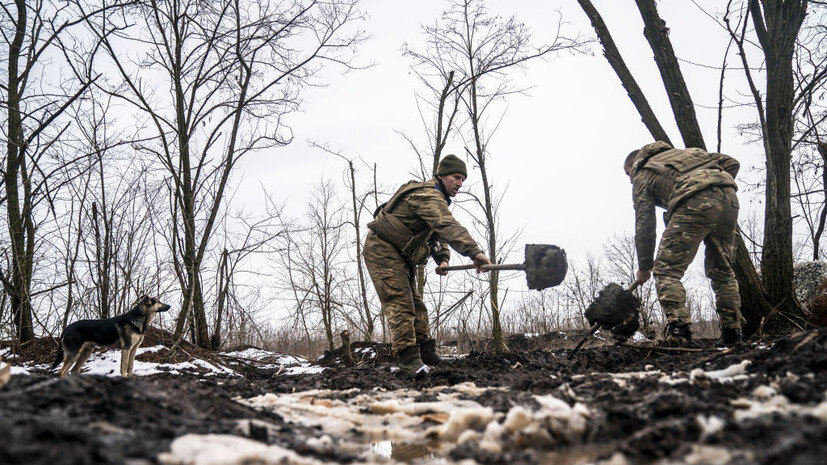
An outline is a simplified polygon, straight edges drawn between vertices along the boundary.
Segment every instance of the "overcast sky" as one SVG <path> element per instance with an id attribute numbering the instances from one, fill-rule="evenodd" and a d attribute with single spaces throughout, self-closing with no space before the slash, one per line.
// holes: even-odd
<path id="1" fill-rule="evenodd" d="M 522 262 L 522 243 L 554 243 L 566 249 L 571 260 L 582 261 L 588 251 L 597 254 L 612 234 L 634 234 L 631 186 L 620 166 L 628 151 L 653 141 L 596 42 L 590 55 L 561 54 L 544 61 L 537 61 L 513 76 L 517 84 L 532 87 L 526 96 L 510 96 L 501 125 L 490 144 L 490 177 L 499 188 L 508 187 L 501 210 L 503 232 L 523 230 L 517 251 L 509 257 L 511 262 Z M 248 156 L 235 180 L 240 184 L 235 199 L 254 209 L 261 199 L 261 186 L 286 203 L 288 215 L 299 216 L 305 211 L 311 187 L 325 177 L 331 179 L 344 191 L 342 160 L 307 146 L 307 138 L 329 144 L 344 154 L 378 166 L 380 184 L 394 187 L 408 180 L 418 164 L 415 155 L 399 131 L 422 140 L 423 132 L 415 100 L 418 83 L 400 49 L 405 42 L 422 50 L 421 25 L 435 21 L 448 4 L 441 0 L 398 1 L 362 0 L 361 7 L 368 17 L 360 26 L 372 37 L 359 48 L 358 63 L 375 63 L 368 69 L 348 73 L 330 72 L 325 75 L 326 87 L 306 90 L 303 112 L 288 118 L 296 139 L 290 146 Z M 715 147 L 719 70 L 728 40 L 726 33 L 702 9 L 722 8 L 720 0 L 672 0 L 658 4 L 696 106 L 707 146 Z M 642 34 L 643 24 L 632 0 L 594 0 L 625 59 L 674 143 L 680 140 L 651 51 Z M 531 28 L 536 43 L 552 41 L 561 14 L 564 34 L 593 38 L 593 29 L 575 0 L 488 0 L 490 11 L 506 16 L 514 14 Z M 729 109 L 724 114 L 723 151 L 742 161 L 742 180 L 758 180 L 758 173 L 749 173 L 749 167 L 763 165 L 760 145 L 746 145 L 734 125 L 753 121 L 756 113 L 751 108 Z M 727 85 L 730 96 L 748 103 L 742 70 L 729 71 Z M 750 209 L 760 211 L 755 192 L 741 188 L 742 221 Z M 448 153 L 463 154 L 463 147 L 457 143 L 448 146 Z M 470 170 L 469 183 L 479 182 L 478 172 Z M 736 56 L 730 56 L 729 65 L 738 64 Z"/>

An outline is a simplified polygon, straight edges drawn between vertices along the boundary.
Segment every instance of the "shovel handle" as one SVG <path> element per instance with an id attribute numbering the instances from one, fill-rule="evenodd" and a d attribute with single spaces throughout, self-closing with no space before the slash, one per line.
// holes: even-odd
<path id="1" fill-rule="evenodd" d="M 633 282 L 627 289 L 628 292 L 632 292 L 644 282 L 638 281 L 637 280 Z"/>
<path id="2" fill-rule="evenodd" d="M 480 267 L 483 271 L 498 270 L 525 270 L 525 264 L 487 264 Z M 466 270 L 475 269 L 475 265 L 471 264 L 461 265 L 444 267 L 443 270 L 448 271 Z"/>

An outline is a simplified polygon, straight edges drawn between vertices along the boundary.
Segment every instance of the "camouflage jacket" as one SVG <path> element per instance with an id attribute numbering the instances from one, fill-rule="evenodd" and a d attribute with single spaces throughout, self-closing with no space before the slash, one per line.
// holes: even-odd
<path id="1" fill-rule="evenodd" d="M 399 243 L 395 245 L 406 260 L 414 264 L 423 263 L 430 254 L 437 263 L 450 261 L 449 245 L 460 254 L 472 258 L 483 251 L 465 228 L 456 221 L 448 208 L 451 198 L 443 192 L 441 184 L 435 178 L 423 183 L 417 183 L 417 186 L 411 186 L 412 181 L 402 186 L 397 192 L 410 187 L 419 187 L 407 193 L 387 208 L 387 205 L 379 208 L 399 222 L 413 235 L 417 243 L 408 250 L 402 251 Z M 382 230 L 376 223 L 381 220 L 381 215 L 377 215 L 377 219 L 367 226 L 381 239 L 394 245 L 393 237 L 383 237 Z"/>
<path id="2" fill-rule="evenodd" d="M 655 207 L 660 207 L 667 210 L 665 217 L 666 222 L 681 203 L 698 192 L 714 186 L 727 186 L 737 188 L 734 178 L 738 171 L 738 162 L 726 155 L 706 152 L 698 148 L 676 149 L 661 141 L 644 146 L 638 153 L 632 168 L 633 198 L 635 213 L 635 238 L 639 268 L 643 270 L 651 270 L 653 266 L 656 237 L 657 237 Z"/>

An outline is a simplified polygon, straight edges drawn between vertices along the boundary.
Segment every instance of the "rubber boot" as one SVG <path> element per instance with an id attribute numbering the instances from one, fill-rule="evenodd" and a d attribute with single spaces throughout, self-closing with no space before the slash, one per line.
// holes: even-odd
<path id="1" fill-rule="evenodd" d="M 739 345 L 743 342 L 741 333 L 740 328 L 721 328 L 721 338 L 716 341 L 715 346 L 718 347 L 731 347 Z"/>
<path id="2" fill-rule="evenodd" d="M 420 352 L 422 360 L 425 364 L 433 366 L 438 364 L 442 362 L 442 358 L 438 354 L 436 350 L 436 341 L 432 338 L 426 339 L 420 344 Z"/>
<path id="3" fill-rule="evenodd" d="M 414 344 L 403 349 L 398 353 L 399 361 L 399 368 L 405 370 L 412 372 L 416 376 L 420 376 L 430 372 L 430 367 L 423 362 L 420 353 L 420 347 L 418 344 Z"/>
<path id="4" fill-rule="evenodd" d="M 667 324 L 665 331 L 665 339 L 669 342 L 681 345 L 687 345 L 691 343 L 692 339 L 692 333 L 689 324 L 682 324 L 671 322 Z"/>

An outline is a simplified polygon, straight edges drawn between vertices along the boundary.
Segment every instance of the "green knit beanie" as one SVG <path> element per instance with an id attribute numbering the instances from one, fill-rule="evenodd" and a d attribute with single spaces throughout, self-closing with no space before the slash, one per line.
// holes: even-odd
<path id="1" fill-rule="evenodd" d="M 461 174 L 467 178 L 467 174 L 466 165 L 463 161 L 453 154 L 449 154 L 442 158 L 439 164 L 436 172 L 437 176 L 445 176 L 453 174 Z"/>

